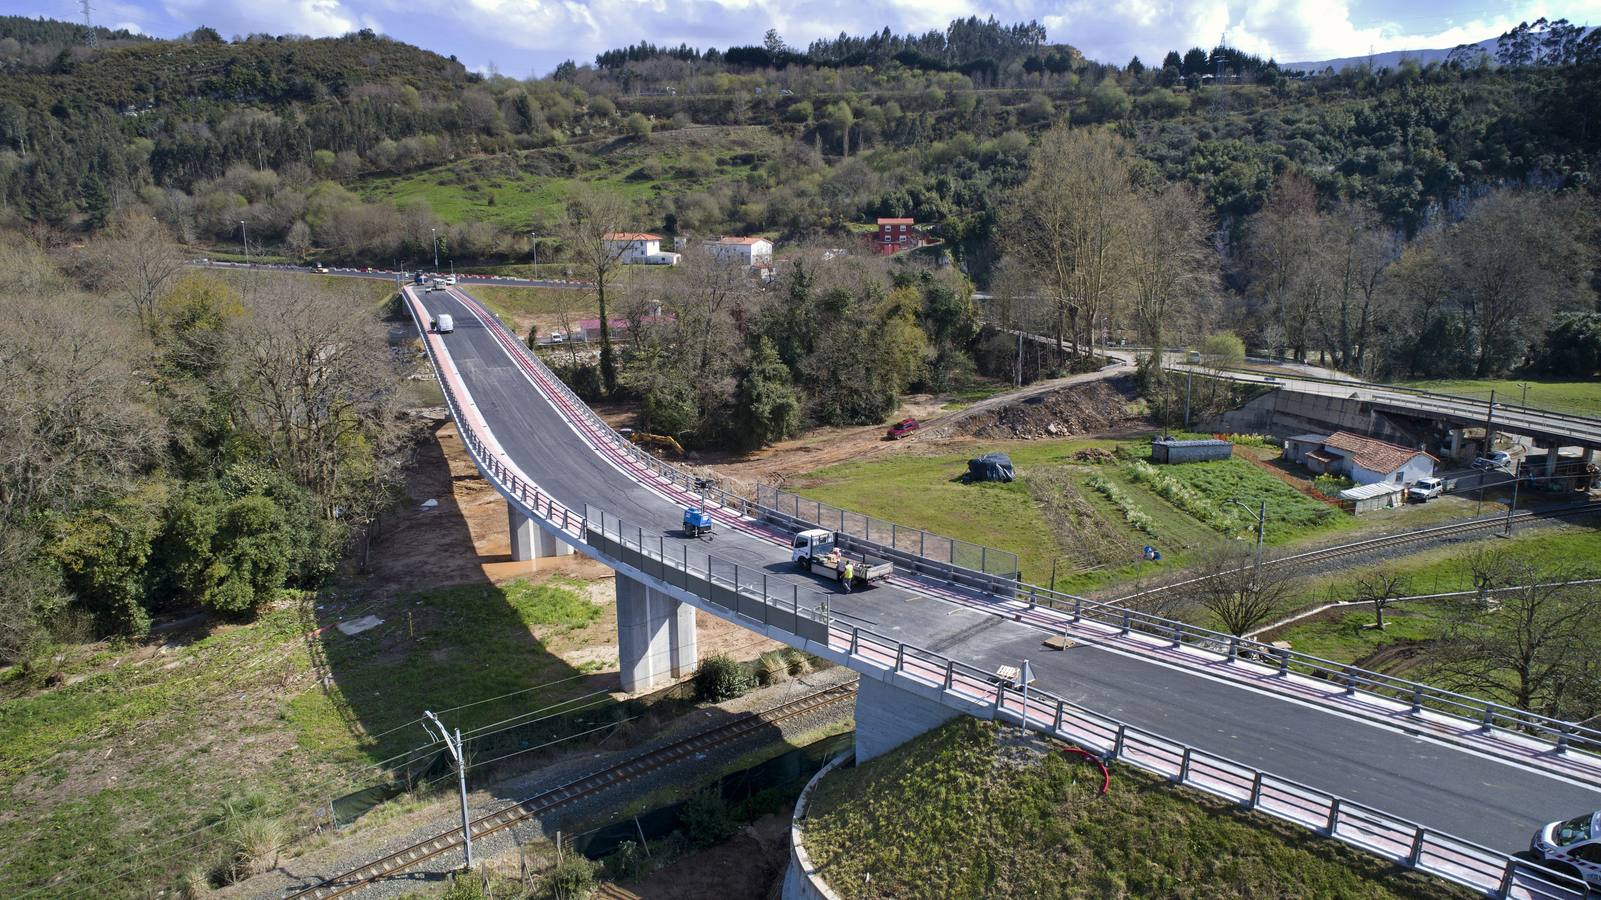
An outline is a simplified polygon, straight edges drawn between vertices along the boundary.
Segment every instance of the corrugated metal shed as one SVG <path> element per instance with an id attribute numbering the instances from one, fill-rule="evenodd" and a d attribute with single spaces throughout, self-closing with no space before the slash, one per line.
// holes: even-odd
<path id="1" fill-rule="evenodd" d="M 1163 439 L 1154 439 L 1152 443 L 1151 458 L 1153 462 L 1167 464 L 1228 459 L 1232 454 L 1232 445 L 1229 441 L 1216 439 L 1189 439 L 1185 440 Z"/>

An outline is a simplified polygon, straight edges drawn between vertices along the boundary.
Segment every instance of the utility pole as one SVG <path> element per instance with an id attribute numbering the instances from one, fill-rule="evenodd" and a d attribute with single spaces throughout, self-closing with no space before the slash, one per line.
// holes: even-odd
<path id="1" fill-rule="evenodd" d="M 83 16 L 86 30 L 85 37 L 85 45 L 91 49 L 96 49 L 98 45 L 98 37 L 92 19 L 92 8 L 90 0 L 80 0 L 80 6 Z"/>
<path id="2" fill-rule="evenodd" d="M 535 231 L 530 231 L 531 240 L 532 268 L 532 279 L 538 280 L 537 259 L 537 241 L 538 233 Z"/>
<path id="3" fill-rule="evenodd" d="M 474 866 L 465 775 L 465 763 L 461 735 L 459 729 L 455 730 L 453 740 L 452 734 L 432 712 L 425 710 L 424 715 L 425 724 L 431 721 L 438 729 L 441 737 L 458 768 L 461 810 L 462 828 L 464 843 L 466 869 L 470 871 Z"/>
<path id="4" fill-rule="evenodd" d="M 244 250 L 245 261 L 248 268 L 250 264 L 247 233 L 245 220 L 240 220 L 242 246 Z"/>
<path id="5" fill-rule="evenodd" d="M 1193 378 L 1193 372 L 1187 368 L 1186 371 L 1186 395 L 1184 425 L 1186 431 L 1188 431 L 1190 426 L 1191 402 Z"/>
<path id="6" fill-rule="evenodd" d="M 1252 585 L 1253 591 L 1258 584 L 1262 550 L 1265 532 L 1266 510 L 1266 500 L 1261 501 L 1259 510 L 1254 510 L 1248 505 L 1235 498 L 1229 498 L 1228 502 L 1239 506 L 1256 518 L 1257 524 L 1256 544 L 1252 575 Z"/>
<path id="7" fill-rule="evenodd" d="M 437 274 L 439 260 L 438 249 L 437 229 L 431 229 L 433 246 L 434 264 L 433 269 L 435 274 Z"/>
<path id="8" fill-rule="evenodd" d="M 1023 354 L 1023 334 L 1020 329 L 1017 336 L 1017 360 L 1014 387 L 1020 388 L 1021 384 L 1023 364 L 1022 358 Z"/>

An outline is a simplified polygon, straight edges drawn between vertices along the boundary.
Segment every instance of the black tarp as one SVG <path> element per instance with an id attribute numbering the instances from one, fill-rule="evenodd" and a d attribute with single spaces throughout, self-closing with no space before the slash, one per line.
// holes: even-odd
<path id="1" fill-rule="evenodd" d="M 1008 455 L 1004 453 L 990 453 L 968 461 L 968 472 L 966 478 L 968 482 L 981 481 L 1012 482 L 1015 477 L 1013 465 Z"/>

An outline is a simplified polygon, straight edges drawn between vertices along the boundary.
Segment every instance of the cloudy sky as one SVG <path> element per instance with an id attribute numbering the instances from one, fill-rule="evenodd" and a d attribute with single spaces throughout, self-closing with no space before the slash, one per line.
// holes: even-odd
<path id="1" fill-rule="evenodd" d="M 1235 46 L 1283 61 L 1306 61 L 1392 50 L 1448 47 L 1497 35 L 1522 20 L 1565 17 L 1579 23 L 1601 24 L 1601 0 L 1185 0 L 913 0 L 523 0 L 94 0 L 96 22 L 170 38 L 205 23 L 228 37 L 258 31 L 328 36 L 366 27 L 462 60 L 468 67 L 519 76 L 548 73 L 562 59 L 589 60 L 600 50 L 645 40 L 658 44 L 718 47 L 759 42 L 766 29 L 774 26 L 790 44 L 802 46 L 816 37 L 891 29 L 900 32 L 940 28 L 954 17 L 992 15 L 1004 22 L 1038 19 L 1046 25 L 1050 39 L 1075 44 L 1091 58 L 1122 64 L 1135 54 L 1150 63 L 1170 49 L 1213 45 L 1222 34 Z M 9 13 L 78 19 L 78 0 L 0 0 L 0 8 Z"/>

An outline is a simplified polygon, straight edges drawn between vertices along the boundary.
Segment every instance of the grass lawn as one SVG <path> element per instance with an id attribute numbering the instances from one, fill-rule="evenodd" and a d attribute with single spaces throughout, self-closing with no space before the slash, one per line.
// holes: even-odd
<path id="1" fill-rule="evenodd" d="M 520 322 L 531 317 L 549 317 L 567 313 L 575 319 L 599 312 L 594 295 L 590 291 L 570 289 L 477 285 L 466 285 L 467 292 L 503 319 Z"/>
<path id="2" fill-rule="evenodd" d="M 1045 585 L 1056 561 L 1058 590 L 1081 591 L 1140 576 L 1140 547 L 1151 543 L 1163 552 L 1162 570 L 1183 565 L 1191 552 L 1217 545 L 1228 538 L 1131 478 L 1127 466 L 1119 463 L 1086 463 L 1072 458 L 1079 449 L 1118 447 L 1118 441 L 1069 439 L 984 445 L 965 452 L 921 456 L 905 455 L 879 461 L 846 464 L 820 469 L 792 482 L 791 489 L 805 496 L 891 521 L 1018 554 L 1024 580 Z M 1288 543 L 1313 535 L 1355 527 L 1351 517 L 1303 495 L 1245 461 L 1226 461 L 1157 467 L 1194 490 L 1206 504 L 1230 510 L 1226 497 L 1269 499 L 1268 539 L 1272 544 Z M 968 458 L 997 449 L 1011 454 L 1019 479 L 1011 484 L 961 484 Z M 1098 514 L 1096 522 L 1071 525 L 1044 509 L 1060 493 L 1061 480 Z M 1154 525 L 1144 532 L 1128 522 L 1123 512 L 1089 484 L 1096 473 L 1113 482 Z M 1144 453 L 1145 443 L 1124 441 L 1125 452 Z M 1233 521 L 1243 533 L 1249 523 L 1241 511 Z"/>
<path id="3" fill-rule="evenodd" d="M 1405 386 L 1488 401 L 1492 389 L 1498 402 L 1519 405 L 1524 404 L 1524 385 L 1527 384 L 1527 405 L 1537 408 L 1587 416 L 1601 416 L 1601 381 L 1571 382 L 1523 381 L 1509 379 L 1497 380 L 1448 379 L 1404 382 Z"/>
<path id="4" fill-rule="evenodd" d="M 1348 599 L 1356 582 L 1365 574 L 1381 570 L 1406 576 L 1406 593 L 1419 594 L 1472 590 L 1473 584 L 1464 555 L 1473 549 L 1504 549 L 1535 564 L 1542 572 L 1566 571 L 1576 578 L 1601 577 L 1601 529 L 1573 525 L 1558 532 L 1543 531 L 1505 539 L 1488 537 L 1473 543 L 1440 547 L 1381 564 L 1356 567 L 1309 581 L 1302 590 L 1296 604 L 1308 607 L 1329 601 Z M 1351 663 L 1389 644 L 1405 640 L 1430 640 L 1441 636 L 1445 623 L 1438 601 L 1415 601 L 1391 605 L 1385 610 L 1386 628 L 1382 631 L 1361 627 L 1374 622 L 1371 606 L 1354 606 L 1336 616 L 1328 615 L 1294 624 L 1274 634 L 1273 638 L 1290 641 L 1295 649 L 1336 662 Z"/>
<path id="5" fill-rule="evenodd" d="M 1397 867 L 1306 830 L 1259 815 L 1126 766 L 1113 766 L 1109 794 L 1100 797 L 1101 774 L 1081 758 L 1053 752 L 1041 762 L 1018 763 L 1004 741 L 1016 731 L 964 716 L 860 767 L 837 770 L 820 782 L 804 827 L 805 847 L 834 890 L 846 898 L 1225 897 L 1468 897 L 1468 892 Z"/>
<path id="6" fill-rule="evenodd" d="M 561 218 L 566 202 L 588 190 L 620 197 L 642 210 L 653 199 L 693 193 L 719 182 L 741 181 L 779 152 L 783 139 L 758 126 L 716 126 L 657 132 L 647 139 L 621 138 L 456 160 L 430 169 L 401 176 L 383 176 L 366 180 L 356 188 L 365 199 L 424 203 L 446 222 L 484 221 L 523 232 L 542 223 L 551 227 Z"/>
<path id="7" fill-rule="evenodd" d="M 57 876 L 80 888 L 98 879 L 114 878 L 102 891 L 110 896 L 146 896 L 191 863 L 212 860 L 214 848 L 187 834 L 204 825 L 228 796 L 252 795 L 266 813 L 300 828 L 317 804 L 382 779 L 364 766 L 427 740 L 410 722 L 431 707 L 464 730 L 590 690 L 575 676 L 603 664 L 570 667 L 558 651 L 598 643 L 606 630 L 595 623 L 604 614 L 578 582 L 547 579 L 426 592 L 399 599 L 381 610 L 382 625 L 348 637 L 321 618 L 313 600 L 287 602 L 247 625 L 201 624 L 194 635 L 174 632 L 133 647 L 60 648 L 54 672 L 30 678 L 14 667 L 0 673 L 0 810 L 28 810 L 28 815 L 0 814 L 0 896 L 14 896 Z M 139 849 L 173 840 L 146 858 L 151 869 L 116 879 Z M 554 686 L 445 713 L 448 708 L 559 680 Z"/>

